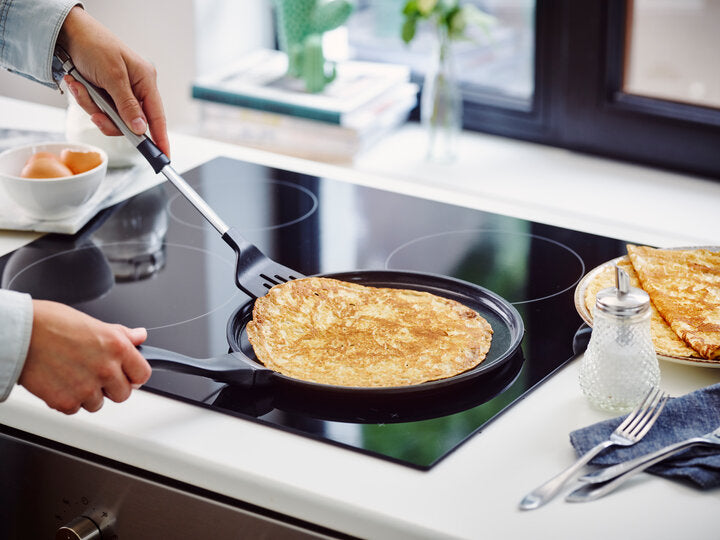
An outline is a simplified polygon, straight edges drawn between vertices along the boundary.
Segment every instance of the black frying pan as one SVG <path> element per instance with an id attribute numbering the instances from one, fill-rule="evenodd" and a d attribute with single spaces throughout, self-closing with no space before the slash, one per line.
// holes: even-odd
<path id="1" fill-rule="evenodd" d="M 524 330 L 523 321 L 515 308 L 500 296 L 478 285 L 439 275 L 413 272 L 384 270 L 364 270 L 352 272 L 326 274 L 322 276 L 369 286 L 403 288 L 427 292 L 458 301 L 480 313 L 491 324 L 494 333 L 490 349 L 484 361 L 474 368 L 449 378 L 413 385 L 390 387 L 351 387 L 323 384 L 296 379 L 268 369 L 258 361 L 247 338 L 246 325 L 252 318 L 253 300 L 239 307 L 230 318 L 227 325 L 227 337 L 231 352 L 222 356 L 204 359 L 193 358 L 175 352 L 148 346 L 141 346 L 140 350 L 153 367 L 198 375 L 235 386 L 248 388 L 271 387 L 327 396 L 333 395 L 375 397 L 425 395 L 489 375 L 513 358 L 521 343 Z"/>

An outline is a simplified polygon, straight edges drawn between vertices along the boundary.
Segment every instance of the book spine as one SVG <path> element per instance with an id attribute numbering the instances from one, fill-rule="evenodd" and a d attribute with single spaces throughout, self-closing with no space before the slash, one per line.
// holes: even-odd
<path id="1" fill-rule="evenodd" d="M 330 111 L 311 108 L 293 104 L 265 100 L 261 98 L 234 93 L 211 88 L 194 85 L 192 88 L 192 97 L 196 99 L 220 103 L 293 116 L 325 122 L 331 124 L 340 124 L 342 119 L 341 114 L 335 111 Z"/>
<path id="2" fill-rule="evenodd" d="M 344 127 L 338 124 L 331 124 L 293 116 L 283 115 L 271 112 L 217 103 L 205 102 L 201 107 L 201 122 L 223 122 L 227 124 L 234 125 L 236 130 L 245 129 L 267 128 L 288 130 L 294 132 L 296 136 L 317 137 L 326 137 L 333 140 L 342 139 L 355 139 L 362 134 L 354 129 Z"/>

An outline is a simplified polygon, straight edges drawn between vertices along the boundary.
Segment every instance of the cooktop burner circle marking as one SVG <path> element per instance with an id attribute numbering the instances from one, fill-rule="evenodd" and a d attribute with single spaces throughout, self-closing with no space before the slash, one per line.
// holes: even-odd
<path id="1" fill-rule="evenodd" d="M 130 326 L 144 326 L 148 331 L 161 329 L 179 325 L 203 318 L 233 303 L 238 304 L 237 297 L 245 295 L 233 284 L 232 288 L 228 287 L 232 292 L 226 296 L 224 301 L 199 314 L 193 315 L 188 315 L 184 318 L 169 323 L 152 325 L 148 324 L 139 324 Z M 100 247 L 94 244 L 84 245 L 74 249 L 69 249 L 50 254 L 35 261 L 25 266 L 12 276 L 7 283 L 3 283 L 3 287 L 11 289 L 14 283 L 26 273 L 44 264 L 50 263 L 55 259 L 72 253 L 77 254 L 83 251 L 100 251 Z M 179 248 L 211 256 L 230 268 L 228 275 L 232 276 L 235 269 L 235 262 L 210 250 L 184 244 L 164 243 L 164 248 Z M 76 302 L 70 302 L 70 304 L 77 303 L 103 302 L 103 299 L 111 294 L 111 290 L 117 285 L 122 285 L 122 283 L 111 283 L 107 289 L 97 296 L 89 299 L 83 297 Z M 116 242 L 105 244 L 101 247 L 136 244 L 137 242 L 131 240 L 124 242 Z M 140 281 L 151 281 L 151 277 Z M 29 292 L 23 290 L 19 292 Z M 228 278 L 229 282 L 233 281 Z"/>
<path id="2" fill-rule="evenodd" d="M 547 242 L 556 246 L 562 249 L 574 257 L 579 264 L 580 270 L 578 275 L 571 284 L 561 289 L 545 295 L 521 300 L 516 300 L 506 299 L 513 305 L 525 304 L 544 300 L 561 294 L 575 287 L 580 281 L 585 274 L 585 263 L 578 253 L 568 246 L 560 242 L 553 239 L 530 233 L 526 233 L 515 231 L 510 231 L 499 229 L 463 229 L 461 230 L 449 231 L 422 236 L 407 242 L 394 249 L 387 257 L 385 261 L 385 268 L 389 269 L 404 270 L 429 271 L 423 268 L 392 267 L 392 259 L 409 247 L 428 241 L 433 241 L 439 238 L 454 235 L 462 234 L 497 233 L 505 235 L 515 235 Z M 452 276 L 461 279 L 461 276 Z M 500 294 L 500 291 L 493 291 Z M 433 272 L 436 273 L 445 273 L 443 272 Z"/>
<path id="3" fill-rule="evenodd" d="M 231 303 L 238 303 L 233 301 L 239 296 L 244 296 L 244 293 L 235 287 L 233 281 L 232 293 L 228 295 L 225 301 L 209 310 L 204 313 L 171 323 L 157 326 L 147 327 L 147 331 L 171 327 L 200 319 L 218 311 Z M 209 254 L 228 266 L 231 270 L 230 277 L 235 273 L 235 262 L 234 258 L 229 259 L 222 255 L 206 249 L 182 244 L 166 243 L 166 247 L 181 248 L 190 250 L 201 253 Z"/>
<path id="4" fill-rule="evenodd" d="M 304 220 L 316 212 L 319 203 L 316 195 L 306 187 L 281 180 L 269 180 L 267 183 L 293 188 L 309 196 L 311 201 L 311 207 L 303 214 L 291 220 L 284 221 L 277 224 L 259 227 L 252 227 L 238 226 L 239 230 L 246 231 L 255 231 L 272 230 L 293 225 Z M 173 210 L 173 206 L 178 200 L 187 202 L 181 194 L 176 192 L 168 201 L 166 206 L 169 216 L 178 222 L 190 227 L 198 229 L 204 229 L 211 226 L 194 207 L 193 209 L 199 223 L 193 223 L 179 216 Z M 191 186 L 197 190 L 197 186 L 193 185 Z M 214 207 L 213 210 L 217 211 Z"/>

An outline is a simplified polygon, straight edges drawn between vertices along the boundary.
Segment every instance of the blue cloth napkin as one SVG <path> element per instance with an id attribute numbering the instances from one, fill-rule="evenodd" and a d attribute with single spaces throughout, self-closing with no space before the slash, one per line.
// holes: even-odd
<path id="1" fill-rule="evenodd" d="M 601 453 L 589 463 L 593 465 L 610 466 L 652 452 L 670 444 L 713 431 L 720 426 L 720 383 L 674 398 L 669 399 L 655 424 L 641 441 L 631 446 L 625 447 L 613 446 Z M 698 447 L 690 448 L 647 469 L 647 472 L 668 478 L 684 480 L 703 489 L 708 489 L 720 486 L 720 448 Z M 570 440 L 577 453 L 581 455 L 600 442 L 607 439 L 625 417 L 618 417 L 577 430 L 570 433 Z"/>

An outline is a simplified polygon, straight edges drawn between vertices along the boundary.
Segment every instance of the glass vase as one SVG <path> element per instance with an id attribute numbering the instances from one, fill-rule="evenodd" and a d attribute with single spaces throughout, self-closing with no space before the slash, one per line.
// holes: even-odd
<path id="1" fill-rule="evenodd" d="M 450 38 L 444 28 L 438 27 L 437 37 L 433 57 L 424 82 L 421 97 L 421 121 L 426 131 L 428 139 L 427 152 L 428 161 L 449 162 L 455 159 L 458 139 L 462 124 L 462 98 L 456 77 Z"/>

